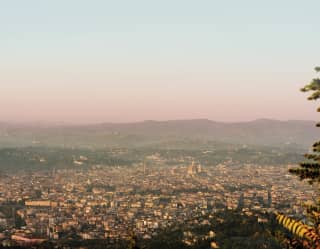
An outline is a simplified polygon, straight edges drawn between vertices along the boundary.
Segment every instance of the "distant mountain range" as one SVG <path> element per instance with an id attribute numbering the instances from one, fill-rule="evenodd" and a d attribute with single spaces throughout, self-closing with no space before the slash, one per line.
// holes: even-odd
<path id="1" fill-rule="evenodd" d="M 293 146 L 310 147 L 316 140 L 320 138 L 320 130 L 315 127 L 315 121 L 306 121 L 294 120 L 284 121 L 265 119 L 261 119 L 248 122 L 237 122 L 231 123 L 219 122 L 203 119 L 198 119 L 194 120 L 152 121 L 137 122 L 135 123 L 105 123 L 89 125 L 59 125 L 37 124 L 24 124 L 0 123 L 0 147 L 7 147 L 36 146 L 79 146 L 92 147 L 115 146 L 149 146 L 163 143 L 167 141 L 214 141 L 228 143 L 275 146 Z"/>

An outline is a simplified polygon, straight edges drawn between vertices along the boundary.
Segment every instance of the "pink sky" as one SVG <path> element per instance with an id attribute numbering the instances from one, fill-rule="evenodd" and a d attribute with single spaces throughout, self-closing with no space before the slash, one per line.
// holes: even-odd
<path id="1" fill-rule="evenodd" d="M 1 120 L 6 121 L 30 122 L 35 121 L 79 123 L 114 122 L 128 122 L 146 120 L 192 119 L 203 118 L 220 121 L 243 121 L 261 118 L 273 118 L 282 120 L 293 119 L 317 119 L 316 104 L 306 100 L 307 95 L 300 92 L 299 88 L 312 77 L 314 73 L 275 73 L 265 72 L 255 73 L 235 72 L 231 73 L 223 72 L 160 72 L 150 70 L 149 73 L 144 73 L 142 69 L 133 72 L 128 69 L 127 74 L 122 73 L 94 72 L 84 71 L 80 72 L 46 71 L 40 73 L 30 70 L 17 74 L 9 73 L 0 75 L 0 82 L 7 82 L 1 86 L 0 99 L 0 106 Z"/>

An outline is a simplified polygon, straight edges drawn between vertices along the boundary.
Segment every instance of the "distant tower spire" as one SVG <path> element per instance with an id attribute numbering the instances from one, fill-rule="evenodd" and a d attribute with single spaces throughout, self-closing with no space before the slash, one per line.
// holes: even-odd
<path id="1" fill-rule="evenodd" d="M 145 176 L 146 173 L 146 164 L 144 159 L 143 166 L 143 172 Z"/>
<path id="2" fill-rule="evenodd" d="M 12 207 L 12 211 L 11 209 L 12 213 L 12 216 L 15 227 L 16 225 L 16 207 Z"/>
<path id="3" fill-rule="evenodd" d="M 268 190 L 268 203 L 267 204 L 269 208 L 271 207 L 272 203 L 272 195 L 270 190 Z"/>
<path id="4" fill-rule="evenodd" d="M 56 174 L 56 170 L 55 166 L 52 170 L 52 177 L 55 178 Z"/>

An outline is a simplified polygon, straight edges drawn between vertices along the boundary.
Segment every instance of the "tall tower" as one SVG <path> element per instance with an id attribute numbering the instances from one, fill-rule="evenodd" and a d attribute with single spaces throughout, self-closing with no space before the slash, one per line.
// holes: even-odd
<path id="1" fill-rule="evenodd" d="M 272 203 L 272 197 L 271 192 L 272 191 L 268 190 L 268 204 L 267 202 L 268 207 L 271 207 Z"/>
<path id="2" fill-rule="evenodd" d="M 12 211 L 12 217 L 14 225 L 15 227 L 16 225 L 16 207 L 12 207 L 11 213 Z"/>
<path id="3" fill-rule="evenodd" d="M 242 210 L 242 209 L 244 206 L 244 193 L 241 193 L 240 197 L 239 198 L 238 203 L 237 210 Z"/>
<path id="4" fill-rule="evenodd" d="M 52 178 L 55 179 L 56 175 L 56 170 L 55 166 L 52 170 Z"/>
<path id="5" fill-rule="evenodd" d="M 194 163 L 193 161 L 191 166 L 190 164 L 187 169 L 187 174 L 192 176 L 194 173 Z"/>
<path id="6" fill-rule="evenodd" d="M 200 162 L 197 166 L 197 170 L 196 168 L 197 172 L 197 173 L 201 173 L 202 172 L 202 168 Z"/>

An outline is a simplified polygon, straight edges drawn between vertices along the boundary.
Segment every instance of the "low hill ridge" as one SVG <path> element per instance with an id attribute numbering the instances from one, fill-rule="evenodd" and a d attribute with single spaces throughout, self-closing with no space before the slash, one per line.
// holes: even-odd
<path id="1" fill-rule="evenodd" d="M 149 120 L 140 122 L 130 123 L 106 123 L 83 125 L 60 125 L 14 124 L 6 122 L 0 122 L 0 147 L 13 146 L 28 146 L 35 142 L 47 145 L 62 144 L 62 139 L 71 141 L 74 146 L 87 143 L 97 145 L 102 144 L 124 146 L 138 145 L 142 143 L 147 144 L 157 143 L 166 139 L 194 139 L 212 141 L 218 141 L 230 143 L 276 146 L 295 144 L 305 147 L 309 147 L 319 136 L 319 131 L 315 126 L 316 121 L 290 120 L 286 121 L 267 119 L 261 119 L 245 122 L 219 122 L 206 119 L 193 119 L 189 120 L 180 120 L 158 121 Z"/>

